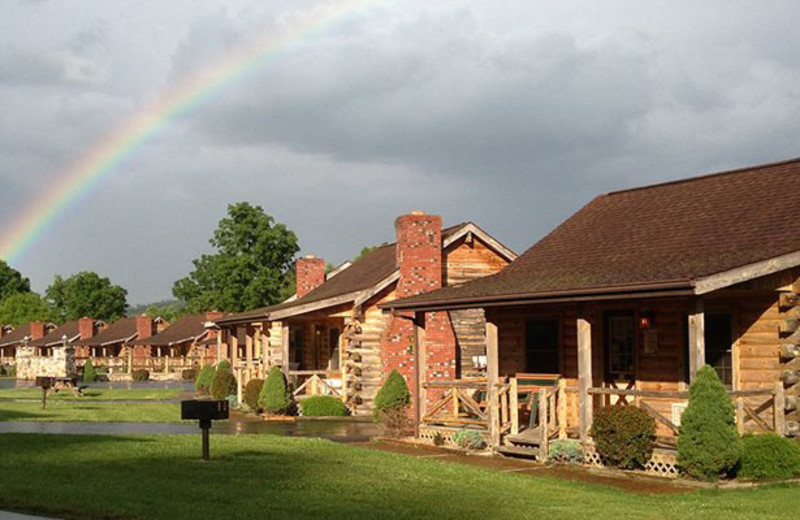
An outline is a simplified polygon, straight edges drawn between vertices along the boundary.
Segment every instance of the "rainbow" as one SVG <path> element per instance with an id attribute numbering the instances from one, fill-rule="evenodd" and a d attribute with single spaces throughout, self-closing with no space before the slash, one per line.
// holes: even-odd
<path id="1" fill-rule="evenodd" d="M 380 1 L 378 0 L 338 0 L 331 4 L 320 7 L 305 13 L 278 31 L 249 41 L 171 89 L 157 102 L 140 113 L 86 153 L 78 162 L 57 177 L 58 181 L 42 196 L 37 197 L 7 228 L 0 238 L 0 258 L 12 263 L 20 260 L 67 211 L 85 198 L 124 161 L 137 152 L 145 142 L 157 135 L 172 121 L 187 113 L 294 43 L 321 31 L 348 16 L 353 15 Z"/>

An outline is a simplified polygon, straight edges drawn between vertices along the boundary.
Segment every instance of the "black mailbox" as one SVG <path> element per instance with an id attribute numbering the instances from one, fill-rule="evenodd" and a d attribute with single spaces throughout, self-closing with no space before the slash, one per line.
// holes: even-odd
<path id="1" fill-rule="evenodd" d="M 202 431 L 202 456 L 203 460 L 209 460 L 209 431 L 213 420 L 224 420 L 229 418 L 229 402 L 226 400 L 187 400 L 181 402 L 181 416 L 183 420 L 192 419 L 199 420 L 199 425 Z"/>
<path id="2" fill-rule="evenodd" d="M 54 386 L 55 382 L 55 377 L 37 376 L 35 380 L 35 385 L 39 387 L 46 388 L 50 388 Z"/>
<path id="3" fill-rule="evenodd" d="M 224 420 L 229 418 L 229 402 L 226 400 L 187 400 L 181 402 L 181 412 L 183 420 L 193 419 L 203 421 Z"/>

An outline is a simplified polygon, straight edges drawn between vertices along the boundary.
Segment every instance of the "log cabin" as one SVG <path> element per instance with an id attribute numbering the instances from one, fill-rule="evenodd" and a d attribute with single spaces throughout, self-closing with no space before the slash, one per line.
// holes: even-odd
<path id="1" fill-rule="evenodd" d="M 51 329 L 50 332 L 37 339 L 25 342 L 17 348 L 16 356 L 17 372 L 17 379 L 26 380 L 32 380 L 38 375 L 43 375 L 39 371 L 47 368 L 53 358 L 57 348 L 67 346 L 72 347 L 73 343 L 79 340 L 90 338 L 106 328 L 105 321 L 84 317 L 77 320 L 71 321 Z M 76 369 L 79 365 L 70 363 L 70 369 Z M 64 352 L 59 351 L 59 363 Z"/>
<path id="2" fill-rule="evenodd" d="M 230 316 L 216 322 L 221 329 L 219 345 L 221 357 L 229 358 L 241 381 L 264 376 L 270 366 L 279 366 L 283 368 L 297 398 L 318 394 L 333 395 L 342 399 L 354 415 L 371 414 L 375 395 L 386 376 L 395 368 L 410 377 L 413 370 L 415 353 L 409 344 L 413 329 L 406 320 L 384 313 L 377 305 L 413 293 L 452 286 L 502 270 L 516 257 L 515 253 L 473 223 L 468 222 L 442 229 L 442 217 L 415 212 L 396 219 L 396 242 L 376 248 L 350 265 L 346 264 L 325 277 L 325 260 L 311 256 L 298 259 L 296 265 L 296 296 L 282 304 Z M 450 377 L 482 371 L 484 320 L 480 309 L 444 313 L 439 322 L 441 340 L 458 353 L 457 359 L 437 367 Z"/>
<path id="3" fill-rule="evenodd" d="M 42 338 L 56 328 L 55 323 L 35 322 L 27 323 L 15 328 L 8 325 L 2 326 L 3 333 L 0 336 L 0 364 L 7 365 L 15 364 L 16 350 L 19 346 L 23 345 L 26 337 L 30 340 L 37 340 Z"/>
<path id="4" fill-rule="evenodd" d="M 151 330 L 145 317 L 138 317 L 139 334 L 130 344 L 131 367 L 135 369 L 139 368 L 161 372 L 178 371 L 214 363 L 216 359 L 217 330 L 213 324 L 214 320 L 224 317 L 224 313 L 211 312 L 203 314 L 196 314 L 184 316 L 162 328 L 153 322 Z"/>
<path id="5" fill-rule="evenodd" d="M 147 338 L 167 328 L 170 324 L 160 317 L 152 318 L 146 315 L 131 317 L 122 317 L 95 335 L 75 341 L 72 345 L 76 351 L 76 365 L 83 366 L 87 358 L 92 358 L 94 366 L 107 366 L 110 373 L 132 369 L 132 361 L 134 346 L 134 341 L 140 338 Z"/>
<path id="6" fill-rule="evenodd" d="M 500 451 L 529 453 L 544 458 L 551 438 L 578 438 L 589 446 L 593 412 L 604 406 L 639 406 L 656 418 L 659 447 L 673 447 L 694 375 L 702 364 L 712 365 L 735 402 L 740 433 L 772 431 L 793 436 L 799 433 L 800 354 L 800 222 L 787 212 L 787 187 L 800 180 L 800 158 L 600 195 L 531 247 L 503 271 L 471 282 L 381 304 L 383 308 L 408 318 L 415 328 L 414 341 L 421 360 L 408 384 L 413 390 L 418 436 L 429 439 L 438 434 L 447 437 L 460 428 L 469 427 L 484 432 L 490 444 Z M 477 308 L 485 311 L 487 371 L 483 378 L 451 378 L 439 371 L 443 356 L 455 360 L 457 351 L 442 352 L 435 320 L 440 313 Z M 676 473 L 674 458 L 650 461 L 669 477 Z"/>

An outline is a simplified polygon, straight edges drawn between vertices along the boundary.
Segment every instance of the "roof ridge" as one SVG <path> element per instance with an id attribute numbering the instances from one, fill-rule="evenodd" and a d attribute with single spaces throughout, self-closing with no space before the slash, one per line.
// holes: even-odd
<path id="1" fill-rule="evenodd" d="M 736 174 L 755 171 L 768 168 L 796 163 L 800 162 L 800 156 L 794 158 L 776 161 L 743 167 L 702 174 L 691 177 L 660 182 L 648 185 L 612 191 L 598 197 L 616 195 L 631 192 L 646 190 L 666 186 L 694 182 L 711 178 Z"/>

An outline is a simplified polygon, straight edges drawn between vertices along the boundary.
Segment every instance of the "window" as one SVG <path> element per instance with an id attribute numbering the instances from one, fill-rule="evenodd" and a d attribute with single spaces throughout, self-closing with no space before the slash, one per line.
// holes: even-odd
<path id="1" fill-rule="evenodd" d="M 636 342 L 634 316 L 632 312 L 605 313 L 605 326 L 606 374 L 608 379 L 614 381 L 635 379 L 635 348 Z"/>
<path id="2" fill-rule="evenodd" d="M 534 320 L 526 322 L 526 371 L 530 373 L 553 374 L 560 374 L 560 365 L 559 344 L 560 328 L 558 319 L 548 319 L 546 320 Z"/>
<path id="3" fill-rule="evenodd" d="M 733 382 L 732 349 L 733 340 L 732 325 L 732 315 L 725 313 L 708 313 L 705 317 L 705 349 L 706 363 L 715 369 L 723 384 L 730 388 Z"/>
<path id="4" fill-rule="evenodd" d="M 329 331 L 329 370 L 340 370 L 341 366 L 340 365 L 340 330 L 337 328 L 331 328 Z"/>
<path id="5" fill-rule="evenodd" d="M 293 335 L 294 339 L 293 344 L 290 345 L 290 350 L 293 355 L 293 362 L 297 364 L 298 368 L 302 366 L 303 362 L 304 345 L 303 330 L 295 330 Z"/>

